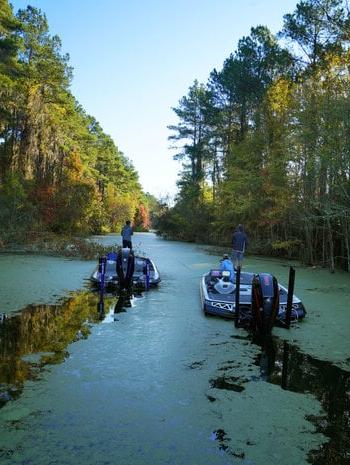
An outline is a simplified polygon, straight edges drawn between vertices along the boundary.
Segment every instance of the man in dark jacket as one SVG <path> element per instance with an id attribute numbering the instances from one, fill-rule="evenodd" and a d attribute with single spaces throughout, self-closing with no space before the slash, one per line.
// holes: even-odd
<path id="1" fill-rule="evenodd" d="M 133 234 L 133 230 L 131 226 L 131 222 L 128 220 L 123 227 L 121 231 L 123 246 L 123 248 L 127 248 L 132 249 L 132 246 L 131 237 Z"/>
<path id="2" fill-rule="evenodd" d="M 233 251 L 232 256 L 234 264 L 236 269 L 242 266 L 243 259 L 246 248 L 248 244 L 248 238 L 244 230 L 243 225 L 239 224 L 236 230 L 233 234 L 232 239 L 232 245 Z"/>

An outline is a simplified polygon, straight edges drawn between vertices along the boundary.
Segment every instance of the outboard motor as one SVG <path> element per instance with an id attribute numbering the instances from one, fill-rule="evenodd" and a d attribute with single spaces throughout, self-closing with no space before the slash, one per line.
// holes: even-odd
<path id="1" fill-rule="evenodd" d="M 116 267 L 119 283 L 119 287 L 120 291 L 126 290 L 130 292 L 132 287 L 133 282 L 134 266 L 134 255 L 131 249 L 127 248 L 123 248 L 117 253 Z"/>
<path id="2" fill-rule="evenodd" d="M 254 276 L 252 283 L 252 330 L 256 333 L 264 335 L 271 333 L 279 308 L 279 289 L 277 279 L 271 275 L 266 273 L 262 273 Z"/>

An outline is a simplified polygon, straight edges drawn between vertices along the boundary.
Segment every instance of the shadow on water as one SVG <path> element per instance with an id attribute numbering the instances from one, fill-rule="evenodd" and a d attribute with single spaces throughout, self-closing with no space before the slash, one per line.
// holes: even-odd
<path id="1" fill-rule="evenodd" d="M 308 455 L 308 462 L 316 465 L 350 465 L 350 372 L 342 369 L 330 362 L 317 359 L 300 351 L 298 347 L 273 336 L 256 338 L 248 333 L 244 335 L 232 335 L 231 338 L 240 341 L 242 345 L 253 344 L 258 346 L 261 350 L 252 363 L 259 367 L 259 374 L 239 376 L 234 376 L 235 372 L 240 372 L 241 362 L 237 360 L 226 360 L 225 365 L 217 368 L 220 375 L 215 378 L 209 379 L 209 388 L 235 392 L 239 393 L 243 392 L 247 383 L 263 381 L 280 386 L 284 390 L 304 394 L 309 394 L 318 400 L 325 414 L 318 416 L 307 416 L 306 419 L 315 425 L 316 432 L 321 433 L 328 438 L 328 442 L 324 444 L 317 450 L 311 450 Z M 218 441 L 222 450 L 232 453 L 228 443 L 229 439 L 223 429 L 212 432 L 214 439 Z M 208 394 L 206 396 L 209 402 L 213 403 L 217 401 L 217 396 Z M 199 365 L 199 361 L 188 366 L 196 369 Z M 227 341 L 219 342 L 210 345 L 226 345 Z"/>
<path id="2" fill-rule="evenodd" d="M 261 343 L 262 350 L 256 360 L 256 364 L 260 367 L 261 377 L 268 382 L 279 385 L 286 390 L 299 393 L 308 393 L 317 398 L 326 414 L 320 417 L 308 417 L 308 420 L 314 423 L 318 431 L 322 433 L 329 438 L 329 442 L 325 444 L 318 451 L 311 451 L 308 458 L 311 463 L 319 465 L 344 465 L 350 463 L 350 373 L 328 362 L 315 359 L 309 355 L 300 352 L 297 347 L 286 342 L 271 338 Z"/>
<path id="3" fill-rule="evenodd" d="M 46 365 L 60 363 L 69 355 L 66 349 L 70 343 L 86 338 L 90 332 L 90 325 L 101 320 L 102 310 L 104 314 L 104 302 L 102 308 L 97 295 L 87 292 L 75 294 L 75 295 L 59 304 L 53 305 L 32 305 L 25 308 L 19 313 L 2 320 L 0 324 L 0 408 L 9 401 L 18 398 L 22 392 L 25 381 L 38 378 Z"/>
<path id="4" fill-rule="evenodd" d="M 306 418 L 316 426 L 317 431 L 322 433 L 330 439 L 318 450 L 311 451 L 308 456 L 308 461 L 313 464 L 322 465 L 348 465 L 350 461 L 350 373 L 328 362 L 319 360 L 299 351 L 297 347 L 277 338 L 270 337 L 262 339 L 253 339 L 253 343 L 261 346 L 261 351 L 255 359 L 254 364 L 260 367 L 260 377 L 253 377 L 249 380 L 222 376 L 210 381 L 210 386 L 220 389 L 233 390 L 240 392 L 245 388 L 241 385 L 248 382 L 263 381 L 281 386 L 282 389 L 298 393 L 308 393 L 318 399 L 325 413 L 323 416 Z M 221 436 L 220 440 L 222 444 L 225 438 Z M 210 398 L 211 403 L 216 398 Z M 230 371 L 231 366 L 225 368 Z"/>

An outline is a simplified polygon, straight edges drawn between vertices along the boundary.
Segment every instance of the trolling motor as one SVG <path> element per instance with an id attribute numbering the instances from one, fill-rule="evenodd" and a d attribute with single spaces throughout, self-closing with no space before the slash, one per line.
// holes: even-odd
<path id="1" fill-rule="evenodd" d="M 252 330 L 257 334 L 265 335 L 271 333 L 279 308 L 279 289 L 277 279 L 269 273 L 262 273 L 261 274 L 255 275 L 252 282 Z"/>
<path id="2" fill-rule="evenodd" d="M 107 259 L 104 255 L 103 257 L 99 257 L 99 261 L 98 268 L 100 283 L 100 287 L 103 291 L 105 284 L 105 276 Z"/>
<path id="3" fill-rule="evenodd" d="M 99 258 L 99 261 L 98 268 L 100 283 L 99 281 L 100 296 L 99 301 L 97 305 L 97 309 L 99 316 L 100 319 L 103 319 L 105 314 L 104 309 L 104 297 L 105 281 L 105 277 L 107 258 L 104 256 Z"/>

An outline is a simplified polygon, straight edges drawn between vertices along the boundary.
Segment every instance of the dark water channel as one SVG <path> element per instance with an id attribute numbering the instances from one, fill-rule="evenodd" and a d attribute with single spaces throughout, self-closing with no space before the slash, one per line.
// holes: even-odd
<path id="1" fill-rule="evenodd" d="M 192 245 L 164 242 L 152 235 L 140 235 L 140 248 L 155 259 L 161 271 L 163 280 L 161 287 L 133 300 L 133 307 L 114 315 L 115 298 L 109 295 L 105 300 L 106 315 L 102 321 L 98 312 L 98 295 L 86 290 L 75 293 L 55 304 L 29 305 L 20 312 L 8 315 L 0 324 L 0 463 L 4 464 L 177 464 L 300 465 L 304 464 L 345 465 L 350 463 L 350 374 L 346 354 L 335 351 L 336 362 L 319 358 L 317 343 L 311 355 L 308 326 L 312 323 L 323 325 L 322 310 L 318 304 L 315 315 L 287 333 L 279 329 L 271 339 L 253 340 L 244 330 L 234 328 L 232 321 L 204 317 L 200 310 L 198 284 L 201 274 L 217 262 L 217 258 Z M 247 259 L 247 268 L 272 267 L 274 273 L 285 273 L 285 263 L 256 261 Z M 299 297 L 308 286 L 314 288 L 314 275 L 299 290 Z M 329 338 L 337 340 L 339 332 Z M 113 241 L 115 236 L 103 239 Z"/>

